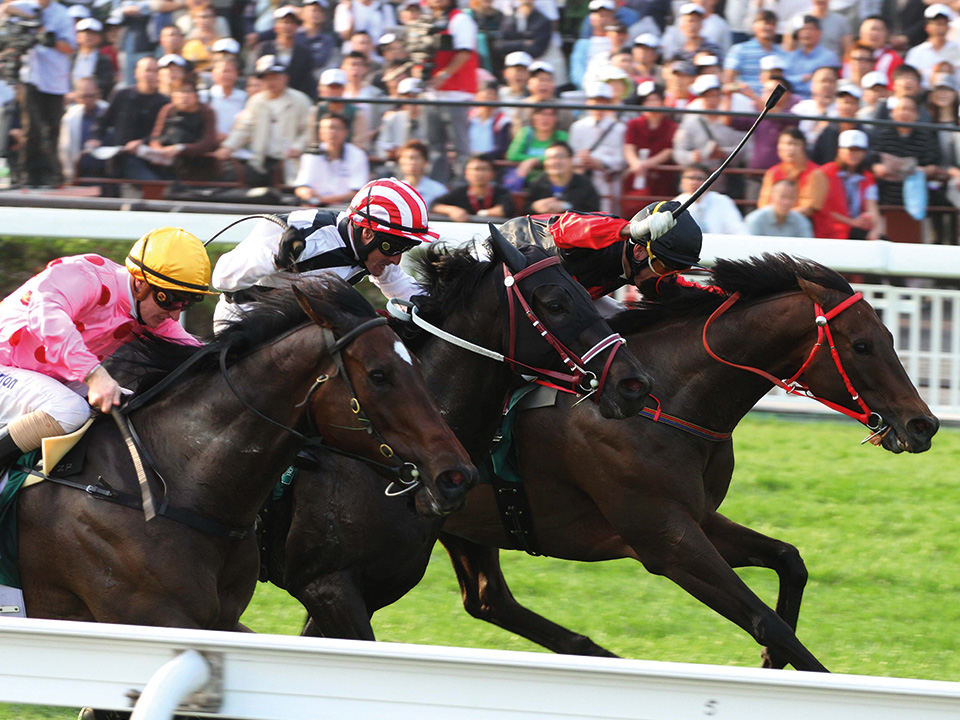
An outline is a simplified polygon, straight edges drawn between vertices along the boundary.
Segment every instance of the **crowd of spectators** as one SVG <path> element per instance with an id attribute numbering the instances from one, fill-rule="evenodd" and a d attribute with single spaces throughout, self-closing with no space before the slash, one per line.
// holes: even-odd
<path id="1" fill-rule="evenodd" d="M 6 22 L 13 7 L 35 2 L 57 33 L 54 45 L 37 45 L 16 94 L 0 92 L 12 113 L 9 157 L 17 182 L 39 186 L 79 180 L 114 194 L 121 182 L 185 184 L 226 180 L 240 187 L 285 189 L 302 205 L 341 206 L 371 177 L 398 176 L 418 188 L 434 212 L 456 219 L 574 210 L 620 212 L 654 199 L 686 197 L 728 156 L 778 83 L 788 90 L 723 178 L 690 208 L 706 232 L 876 239 L 894 233 L 885 221 L 896 214 L 920 220 L 928 208 L 960 203 L 960 136 L 957 132 L 960 77 L 960 19 L 952 6 L 921 0 L 782 0 L 763 10 L 744 0 L 458 0 L 298 0 L 119 0 L 62 4 L 57 0 L 5 0 L 0 12 Z M 941 123 L 941 129 L 864 123 L 870 119 Z M 941 242 L 957 242 L 956 226 L 935 222 Z M 462 102 L 444 106 L 417 104 L 424 99 Z M 679 113 L 668 110 L 698 109 L 733 115 Z"/>

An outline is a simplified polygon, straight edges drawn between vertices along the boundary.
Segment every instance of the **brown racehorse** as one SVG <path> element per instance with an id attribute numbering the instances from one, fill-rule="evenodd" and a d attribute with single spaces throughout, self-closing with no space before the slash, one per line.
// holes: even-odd
<path id="1" fill-rule="evenodd" d="M 332 276 L 278 291 L 219 338 L 216 346 L 230 348 L 223 361 L 199 365 L 158 399 L 129 415 L 158 473 L 165 479 L 168 504 L 182 512 L 183 523 L 162 516 L 145 523 L 144 513 L 59 484 L 44 482 L 21 491 L 18 508 L 21 579 L 27 612 L 31 617 L 233 630 L 255 589 L 259 563 L 253 527 L 258 511 L 272 489 L 273 479 L 289 465 L 312 425 L 342 446 L 368 452 L 367 434 L 339 429 L 355 427 L 363 416 L 400 459 L 418 464 L 424 487 L 422 509 L 442 514 L 458 508 L 477 475 L 474 467 L 430 398 L 417 365 L 368 302 L 344 281 Z M 81 474 L 70 481 L 141 496 L 130 455 L 112 422 L 91 427 L 90 449 Z M 339 364 L 331 356 L 333 336 L 343 338 Z M 151 472 L 156 494 L 160 492 L 157 475 Z"/>
<path id="2" fill-rule="evenodd" d="M 794 635 L 807 571 L 796 548 L 727 520 L 718 510 L 731 481 L 734 457 L 732 439 L 708 439 L 639 417 L 618 423 L 600 422 L 597 412 L 562 396 L 556 407 L 524 411 L 518 422 L 520 463 L 541 553 L 582 562 L 633 557 L 651 572 L 664 575 L 765 644 L 764 665 L 817 671 L 826 669 Z M 891 452 L 927 450 L 939 424 L 912 385 L 896 355 L 890 334 L 866 301 L 855 301 L 850 286 L 837 274 L 815 263 L 766 255 L 750 262 L 719 261 L 712 282 L 721 293 L 664 282 L 645 309 L 629 311 L 613 320 L 613 328 L 628 334 L 629 346 L 655 378 L 664 411 L 717 433 L 729 433 L 772 385 L 766 378 L 715 360 L 703 347 L 706 320 L 736 291 L 742 298 L 712 322 L 706 334 L 712 353 L 728 362 L 761 368 L 779 378 L 789 378 L 805 366 L 801 380 L 817 395 L 857 413 L 865 412 L 848 389 L 827 344 L 805 365 L 818 337 L 815 303 L 827 314 L 847 302 L 849 306 L 827 322 L 842 370 L 867 406 L 891 428 L 881 442 Z M 442 521 L 401 522 L 411 514 L 370 491 L 358 504 L 341 506 L 335 522 L 350 546 L 332 562 L 320 551 L 313 566 L 312 589 L 327 602 L 308 606 L 311 617 L 305 632 L 340 637 L 372 637 L 368 615 L 409 590 L 421 577 Z M 442 539 L 452 557 L 468 612 L 559 652 L 610 655 L 594 643 L 523 608 L 511 596 L 499 568 L 498 549 L 515 547 L 502 526 L 490 486 L 480 485 L 469 494 L 466 508 L 446 518 Z M 758 566 L 776 570 L 781 591 L 774 612 L 737 577 L 733 567 Z M 307 544 L 292 531 L 286 545 L 307 558 Z M 365 612 L 365 633 L 355 632 Z M 300 513 L 299 494 L 295 498 L 294 513 Z"/>

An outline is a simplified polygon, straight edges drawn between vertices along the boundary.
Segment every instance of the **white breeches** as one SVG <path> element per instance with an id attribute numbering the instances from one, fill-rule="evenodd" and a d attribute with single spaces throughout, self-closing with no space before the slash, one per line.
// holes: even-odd
<path id="1" fill-rule="evenodd" d="M 65 433 L 70 433 L 80 428 L 91 416 L 91 408 L 86 399 L 86 384 L 76 383 L 76 390 L 49 376 L 30 370 L 0 366 L 0 428 L 21 417 L 35 411 L 44 411 L 61 425 Z"/>

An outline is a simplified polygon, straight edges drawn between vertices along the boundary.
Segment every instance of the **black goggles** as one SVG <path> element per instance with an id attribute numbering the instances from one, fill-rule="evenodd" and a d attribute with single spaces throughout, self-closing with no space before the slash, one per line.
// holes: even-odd
<path id="1" fill-rule="evenodd" d="M 376 247 L 384 256 L 393 257 L 400 255 L 404 252 L 411 249 L 416 246 L 420 242 L 413 242 L 407 239 L 386 235 L 382 235 L 376 239 Z"/>
<path id="2" fill-rule="evenodd" d="M 189 305 L 198 303 L 203 301 L 205 295 L 197 293 L 193 293 L 173 291 L 165 288 L 152 287 L 154 299 L 159 307 L 166 311 L 173 311 L 186 309 Z"/>

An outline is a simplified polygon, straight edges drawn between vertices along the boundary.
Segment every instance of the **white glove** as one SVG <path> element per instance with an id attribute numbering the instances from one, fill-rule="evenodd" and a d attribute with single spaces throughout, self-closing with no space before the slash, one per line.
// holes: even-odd
<path id="1" fill-rule="evenodd" d="M 655 240 L 662 236 L 676 225 L 676 220 L 673 216 L 672 212 L 658 212 L 647 216 L 641 220 L 630 221 L 629 230 L 631 238 L 638 241 L 644 239 L 648 236 L 651 241 Z"/>

